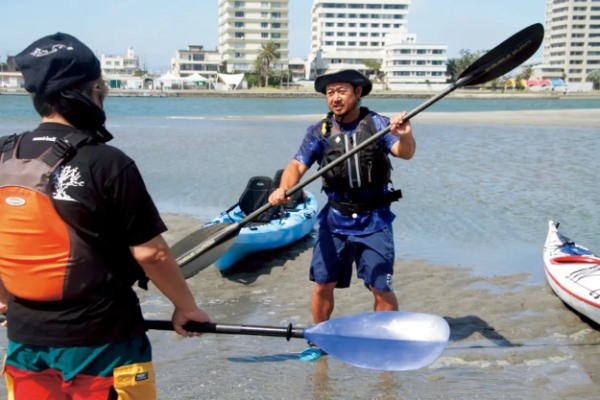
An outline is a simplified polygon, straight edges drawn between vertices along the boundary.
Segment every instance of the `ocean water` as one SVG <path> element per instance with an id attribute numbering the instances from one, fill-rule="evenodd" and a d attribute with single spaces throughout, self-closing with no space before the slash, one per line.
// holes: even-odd
<path id="1" fill-rule="evenodd" d="M 404 198 L 392 206 L 397 218 L 394 223 L 397 257 L 469 267 L 477 274 L 492 275 L 528 272 L 532 283 L 542 282 L 541 251 L 549 218 L 562 222 L 564 231 L 582 244 L 600 251 L 600 193 L 597 188 L 600 165 L 600 128 L 589 128 L 518 125 L 420 123 L 418 114 L 412 121 L 418 146 L 415 157 L 409 161 L 394 159 L 393 184 L 403 190 Z M 283 168 L 295 153 L 307 127 L 326 111 L 322 99 L 204 98 L 134 98 L 110 97 L 106 103 L 109 130 L 116 136 L 111 143 L 121 148 L 135 159 L 160 210 L 166 212 L 188 214 L 203 223 L 236 202 L 250 177 L 257 175 L 272 176 L 277 169 Z M 600 116 L 600 99 L 520 99 L 492 100 L 451 98 L 442 100 L 422 112 L 597 108 Z M 27 96 L 0 96 L 0 135 L 32 128 L 38 122 Z M 413 109 L 424 101 L 420 99 L 366 99 L 363 104 L 384 114 Z M 306 187 L 324 202 L 318 179 Z M 316 174 L 316 165 L 307 173 Z"/>
<path id="2" fill-rule="evenodd" d="M 151 331 L 159 399 L 510 399 L 541 398 L 556 400 L 565 398 L 588 399 L 597 398 L 598 337 L 543 288 L 542 248 L 549 218 L 562 222 L 562 231 L 589 248 L 600 251 L 600 197 L 597 174 L 600 169 L 600 128 L 557 126 L 425 123 L 417 116 L 412 120 L 418 151 L 411 161 L 393 159 L 393 183 L 404 192 L 404 198 L 393 205 L 397 258 L 449 266 L 441 269 L 415 262 L 420 268 L 398 271 L 398 291 L 404 309 L 445 315 L 452 328 L 451 340 L 441 358 L 430 367 L 410 372 L 392 373 L 360 369 L 326 356 L 314 364 L 299 362 L 296 353 L 305 346 L 303 341 L 223 335 L 205 335 L 200 339 L 178 339 L 174 333 Z M 200 225 L 237 201 L 251 175 L 270 175 L 287 164 L 300 144 L 306 127 L 326 111 L 321 99 L 112 98 L 107 99 L 108 127 L 115 136 L 113 143 L 135 159 L 161 212 L 183 214 Z M 187 282 L 215 321 L 259 325 L 307 325 L 311 285 L 306 281 L 308 266 L 295 261 L 240 279 L 229 279 L 209 268 Z M 501 100 L 445 99 L 423 112 L 589 108 L 600 109 L 599 99 L 539 100 Z M 0 135 L 31 129 L 38 123 L 27 96 L 0 96 Z M 371 307 L 371 295 L 359 285 L 336 295 L 338 313 L 352 314 Z M 168 318 L 172 306 L 155 289 L 139 295 L 147 318 Z M 415 108 L 423 99 L 366 99 L 364 105 L 385 114 Z M 482 284 L 479 276 L 492 277 L 490 286 L 502 287 L 502 296 Z M 324 201 L 318 180 L 306 187 Z M 515 280 L 523 291 L 511 290 Z M 476 278 L 463 277 L 463 269 Z M 294 260 L 295 253 L 282 259 Z M 1 337 L 0 349 L 7 344 Z"/>

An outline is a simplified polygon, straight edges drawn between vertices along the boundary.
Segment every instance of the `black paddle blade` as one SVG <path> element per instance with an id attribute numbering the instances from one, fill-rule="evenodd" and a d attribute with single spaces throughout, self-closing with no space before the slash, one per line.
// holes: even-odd
<path id="1" fill-rule="evenodd" d="M 463 81 L 462 85 L 477 85 L 487 82 L 503 75 L 509 72 L 520 65 L 534 54 L 538 49 L 543 41 L 544 33 L 544 28 L 542 24 L 536 23 L 518 32 L 488 52 L 483 56 L 468 67 L 459 77 L 456 82 Z"/>
<path id="2" fill-rule="evenodd" d="M 185 279 L 191 278 L 204 269 L 211 265 L 227 251 L 233 244 L 237 237 L 237 224 L 222 223 L 206 226 L 188 235 L 172 246 L 171 249 L 176 258 Z M 234 228 L 232 234 L 223 235 L 231 230 L 229 229 Z"/>

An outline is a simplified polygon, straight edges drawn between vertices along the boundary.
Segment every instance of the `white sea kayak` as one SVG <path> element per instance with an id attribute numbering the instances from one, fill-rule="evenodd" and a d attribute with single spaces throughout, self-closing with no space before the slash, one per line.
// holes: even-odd
<path id="1" fill-rule="evenodd" d="M 543 253 L 545 268 L 545 274 L 548 284 L 562 301 L 573 309 L 596 323 L 600 324 L 600 258 L 590 250 L 578 244 L 559 232 L 558 228 L 559 224 L 550 220 Z"/>

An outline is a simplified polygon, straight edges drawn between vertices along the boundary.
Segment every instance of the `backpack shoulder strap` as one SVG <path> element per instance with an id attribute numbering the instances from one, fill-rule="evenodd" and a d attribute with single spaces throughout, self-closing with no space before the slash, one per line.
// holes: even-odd
<path id="1" fill-rule="evenodd" d="M 16 152 L 20 138 L 28 132 L 23 132 L 18 134 L 14 133 L 14 134 L 8 136 L 0 137 L 0 161 L 4 162 L 4 161 L 13 158 L 11 157 L 16 157 Z"/>
<path id="2" fill-rule="evenodd" d="M 58 138 L 54 143 L 50 149 L 49 149 L 40 156 L 40 159 L 48 165 L 52 167 L 56 167 L 73 156 L 79 148 L 86 144 L 95 142 L 94 138 L 90 135 L 79 132 L 72 132 L 64 138 Z"/>

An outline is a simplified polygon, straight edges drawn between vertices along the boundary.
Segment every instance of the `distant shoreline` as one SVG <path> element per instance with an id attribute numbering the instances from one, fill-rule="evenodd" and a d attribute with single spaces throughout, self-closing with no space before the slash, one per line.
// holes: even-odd
<path id="1" fill-rule="evenodd" d="M 171 90 L 167 91 L 153 90 L 127 90 L 111 89 L 109 96 L 120 97 L 219 97 L 242 98 L 320 98 L 324 96 L 309 89 L 304 90 L 272 89 L 257 88 L 257 89 L 227 91 L 207 90 Z M 459 89 L 447 95 L 448 98 L 501 99 L 549 99 L 582 98 L 600 98 L 600 91 L 584 92 L 568 92 L 566 95 L 563 91 L 517 92 L 510 91 L 506 92 L 474 89 Z M 372 91 L 368 98 L 410 98 L 425 99 L 437 95 L 438 91 L 413 91 L 409 92 L 395 91 Z M 0 95 L 28 95 L 26 91 L 22 89 L 0 89 Z"/>

